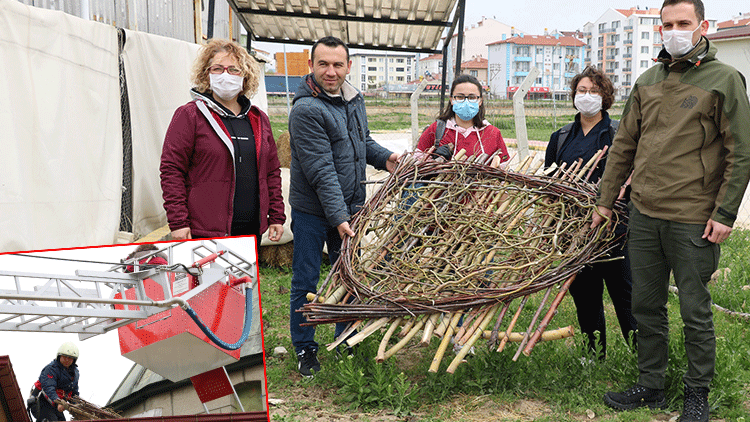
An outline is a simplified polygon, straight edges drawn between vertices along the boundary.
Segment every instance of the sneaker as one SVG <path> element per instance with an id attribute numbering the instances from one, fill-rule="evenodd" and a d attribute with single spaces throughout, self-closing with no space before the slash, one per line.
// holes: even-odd
<path id="1" fill-rule="evenodd" d="M 653 389 L 638 385 L 636 385 L 621 393 L 613 392 L 607 392 L 604 396 L 604 403 L 617 410 L 631 410 L 647 406 L 652 409 L 658 408 L 661 409 L 666 407 L 666 401 L 663 389 Z"/>
<path id="2" fill-rule="evenodd" d="M 696 388 L 692 388 L 685 385 L 684 390 L 684 409 L 678 421 L 681 422 L 709 422 L 709 410 L 708 397 L 709 389 L 700 387 Z"/>
<path id="3" fill-rule="evenodd" d="M 313 377 L 315 372 L 319 372 L 321 368 L 320 364 L 317 358 L 317 350 L 312 348 L 307 348 L 297 353 L 298 363 L 298 370 L 303 377 Z"/>

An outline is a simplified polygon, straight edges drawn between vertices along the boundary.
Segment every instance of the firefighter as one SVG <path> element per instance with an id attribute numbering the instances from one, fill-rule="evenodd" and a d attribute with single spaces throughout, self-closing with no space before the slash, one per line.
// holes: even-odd
<path id="1" fill-rule="evenodd" d="M 132 252 L 128 255 L 125 261 L 133 259 L 137 259 L 139 264 L 162 265 L 167 265 L 168 263 L 167 257 L 162 251 L 149 257 L 141 259 L 141 257 L 148 255 L 158 250 L 158 247 L 152 244 L 141 244 Z M 134 271 L 134 264 L 132 263 L 124 268 L 124 272 L 131 273 Z"/>
<path id="2" fill-rule="evenodd" d="M 38 422 L 53 421 L 65 421 L 64 406 L 55 401 L 59 399 L 63 401 L 79 394 L 78 387 L 79 373 L 76 363 L 79 356 L 79 350 L 73 342 L 66 342 L 59 347 L 56 358 L 43 369 L 32 389 L 31 396 L 27 403 L 30 411 Z"/>

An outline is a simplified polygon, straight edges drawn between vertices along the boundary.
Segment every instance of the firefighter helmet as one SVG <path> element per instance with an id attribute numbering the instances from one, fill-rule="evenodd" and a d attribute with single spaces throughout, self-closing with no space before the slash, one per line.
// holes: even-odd
<path id="1" fill-rule="evenodd" d="M 59 347 L 57 354 L 58 356 L 63 355 L 69 356 L 77 360 L 79 356 L 79 351 L 77 347 L 74 343 L 70 342 L 65 342 Z"/>

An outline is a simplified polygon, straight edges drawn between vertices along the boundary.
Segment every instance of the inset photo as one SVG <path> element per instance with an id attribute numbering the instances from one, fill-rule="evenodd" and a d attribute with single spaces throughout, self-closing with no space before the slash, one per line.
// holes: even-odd
<path id="1" fill-rule="evenodd" d="M 255 236 L 21 252 L 0 255 L 0 387 L 11 412 L 0 420 L 43 421 L 116 419 L 121 420 L 182 420 L 225 420 L 220 415 L 232 414 L 231 420 L 269 421 Z"/>

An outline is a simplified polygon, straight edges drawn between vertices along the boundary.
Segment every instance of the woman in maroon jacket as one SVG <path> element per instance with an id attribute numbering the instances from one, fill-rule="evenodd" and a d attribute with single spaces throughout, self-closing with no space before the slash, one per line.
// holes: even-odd
<path id="1" fill-rule="evenodd" d="M 173 239 L 182 239 L 254 234 L 258 237 L 268 229 L 270 241 L 281 239 L 285 218 L 281 184 L 280 168 L 276 146 L 267 115 L 255 106 L 251 105 L 249 100 L 257 91 L 261 74 L 258 65 L 241 46 L 231 41 L 214 39 L 201 48 L 193 69 L 192 101 L 176 110 L 165 137 L 160 167 L 164 204 Z"/>

